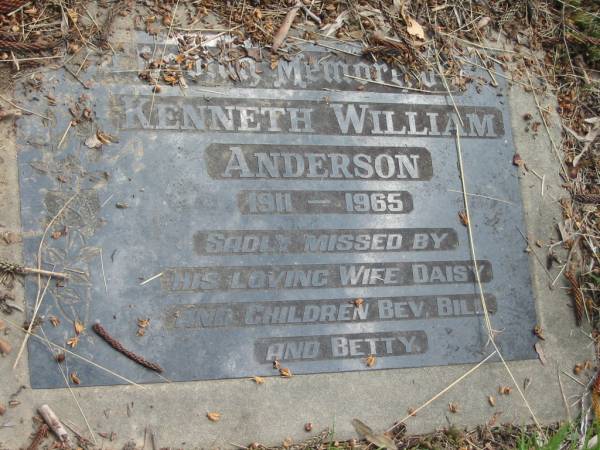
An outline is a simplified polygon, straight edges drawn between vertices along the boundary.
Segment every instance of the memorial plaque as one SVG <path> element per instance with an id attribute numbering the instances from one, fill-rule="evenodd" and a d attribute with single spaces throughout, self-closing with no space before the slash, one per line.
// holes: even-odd
<path id="1" fill-rule="evenodd" d="M 47 338 L 61 346 L 77 344 L 71 350 L 135 382 L 183 381 L 277 375 L 273 361 L 297 374 L 433 366 L 477 362 L 490 352 L 476 271 L 506 360 L 534 358 L 532 328 L 536 321 L 527 257 L 519 229 L 523 229 L 523 214 L 505 86 L 490 87 L 487 73 L 464 68 L 469 83 L 450 98 L 435 73 L 422 73 L 418 84 L 393 67 L 361 58 L 351 45 L 338 52 L 315 44 L 273 67 L 270 58 L 245 58 L 226 68 L 211 60 L 184 67 L 186 85 L 164 86 L 158 94 L 136 76 L 155 45 L 142 36 L 106 61 L 97 61 L 75 78 L 67 72 L 48 72 L 19 86 L 17 95 L 26 106 L 51 120 L 29 114 L 18 121 L 20 186 L 26 262 L 35 266 L 40 239 L 47 224 L 56 216 L 42 246 L 43 267 L 69 273 L 67 282 L 42 282 L 41 326 Z M 64 387 L 64 380 L 44 342 L 29 341 L 30 384 L 37 388 Z M 125 347 L 165 368 L 162 377 L 116 352 L 91 330 L 97 321 Z M 458 217 L 464 208 L 455 134 L 459 130 L 477 262 L 471 258 L 467 229 Z M 82 386 L 116 384 L 123 380 L 68 356 L 69 371 L 77 371 Z M 25 289 L 31 311 L 38 293 L 37 278 L 28 278 Z M 177 54 L 176 46 L 168 45 L 166 54 Z M 77 337 L 74 322 L 86 328 Z"/>

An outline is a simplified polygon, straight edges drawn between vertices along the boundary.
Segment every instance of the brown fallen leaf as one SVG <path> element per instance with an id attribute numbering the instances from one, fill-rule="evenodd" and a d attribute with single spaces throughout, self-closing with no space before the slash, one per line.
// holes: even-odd
<path id="1" fill-rule="evenodd" d="M 493 407 L 497 404 L 496 403 L 495 397 L 490 395 L 490 396 L 487 397 L 489 405 Z"/>
<path id="2" fill-rule="evenodd" d="M 255 376 L 250 379 L 255 382 L 255 383 L 260 385 L 265 383 L 265 379 L 263 377 L 257 376 Z"/>
<path id="3" fill-rule="evenodd" d="M 78 385 L 82 382 L 81 381 L 76 372 L 71 372 L 70 375 L 70 377 L 73 383 Z"/>
<path id="4" fill-rule="evenodd" d="M 74 329 L 77 335 L 81 334 L 84 331 L 85 327 L 79 320 L 76 320 L 74 323 Z"/>
<path id="5" fill-rule="evenodd" d="M 354 300 L 353 303 L 355 307 L 359 307 L 364 303 L 364 299 L 362 298 L 358 298 Z"/>
<path id="6" fill-rule="evenodd" d="M 65 359 L 66 357 L 64 352 L 62 352 L 55 355 L 55 359 L 58 363 L 62 363 Z"/>
<path id="7" fill-rule="evenodd" d="M 523 159 L 521 157 L 519 153 L 515 153 L 513 157 L 513 162 L 512 160 L 513 165 L 520 167 L 523 167 L 525 163 Z"/>
<path id="8" fill-rule="evenodd" d="M 541 327 L 542 326 L 536 325 L 535 326 L 533 330 L 534 335 L 538 337 L 539 339 L 544 340 L 545 340 L 545 337 L 543 335 L 543 331 Z"/>
<path id="9" fill-rule="evenodd" d="M 468 217 L 466 211 L 460 211 L 458 214 L 460 221 L 464 226 L 468 226 L 469 222 Z"/>
<path id="10" fill-rule="evenodd" d="M 12 350 L 12 347 L 10 343 L 4 339 L 0 338 L 0 354 L 5 355 L 9 354 Z"/>
<path id="11" fill-rule="evenodd" d="M 271 61 L 270 66 L 271 70 L 275 70 L 278 66 L 279 64 L 279 60 L 277 56 L 276 55 L 272 55 L 271 57 Z"/>
<path id="12" fill-rule="evenodd" d="M 66 227 L 61 228 L 63 229 L 53 231 L 51 234 L 51 238 L 55 240 L 59 239 L 67 234 Z"/>
<path id="13" fill-rule="evenodd" d="M 53 327 L 57 327 L 60 323 L 60 319 L 57 317 L 52 315 L 48 317 Z"/>
<path id="14" fill-rule="evenodd" d="M 498 389 L 498 393 L 502 395 L 510 395 L 511 391 L 512 393 L 512 388 L 508 386 L 500 386 Z"/>
<path id="15" fill-rule="evenodd" d="M 369 367 L 373 367 L 376 363 L 376 358 L 373 354 L 369 354 L 365 360 L 366 365 Z"/>
<path id="16" fill-rule="evenodd" d="M 209 412 L 208 414 L 207 412 L 207 417 L 210 421 L 214 422 L 218 422 L 221 418 L 221 414 L 217 412 Z"/>
<path id="17" fill-rule="evenodd" d="M 536 342 L 534 346 L 534 350 L 535 349 L 542 364 L 542 365 L 546 365 L 547 361 L 542 347 L 541 342 Z"/>
<path id="18" fill-rule="evenodd" d="M 496 423 L 500 416 L 501 416 L 502 412 L 498 411 L 493 414 L 487 423 L 488 427 L 493 427 Z"/>
<path id="19" fill-rule="evenodd" d="M 407 22 L 407 26 L 406 31 L 412 36 L 416 37 L 421 40 L 425 40 L 425 33 L 423 28 L 417 21 L 410 17 L 406 16 L 405 19 Z"/>
<path id="20" fill-rule="evenodd" d="M 76 347 L 78 343 L 79 339 L 76 335 L 76 337 L 69 338 L 66 342 L 66 344 L 70 346 L 72 348 L 76 348 Z"/>
<path id="21" fill-rule="evenodd" d="M 293 376 L 291 370 L 288 368 L 283 367 L 279 369 L 279 371 L 280 375 L 285 378 L 290 378 Z"/>
<path id="22" fill-rule="evenodd" d="M 279 369 L 281 368 L 281 364 L 280 364 L 279 360 L 275 359 L 274 361 L 273 359 L 273 368 L 275 369 Z"/>
<path id="23" fill-rule="evenodd" d="M 144 336 L 147 328 L 149 326 L 150 320 L 149 318 L 145 319 L 137 319 L 137 324 L 138 328 L 137 333 L 138 336 Z"/>
<path id="24" fill-rule="evenodd" d="M 288 448 L 292 446 L 293 442 L 292 438 L 291 437 L 286 437 L 282 443 L 282 445 L 284 448 Z"/>
<path id="25" fill-rule="evenodd" d="M 6 407 L 2 404 L 0 404 L 0 416 L 4 415 L 6 411 Z"/>
<path id="26" fill-rule="evenodd" d="M 457 413 L 459 412 L 459 408 L 457 403 L 455 402 L 451 402 L 448 404 L 448 408 L 451 413 Z"/>
<path id="27" fill-rule="evenodd" d="M 356 432 L 361 436 L 374 445 L 379 448 L 386 448 L 390 450 L 398 450 L 394 442 L 391 438 L 384 434 L 375 434 L 371 428 L 363 422 L 355 418 L 351 422 Z"/>
<path id="28" fill-rule="evenodd" d="M 106 144 L 117 143 L 119 142 L 117 137 L 111 135 L 100 130 L 98 130 L 96 134 L 96 135 L 98 139 L 102 144 Z"/>

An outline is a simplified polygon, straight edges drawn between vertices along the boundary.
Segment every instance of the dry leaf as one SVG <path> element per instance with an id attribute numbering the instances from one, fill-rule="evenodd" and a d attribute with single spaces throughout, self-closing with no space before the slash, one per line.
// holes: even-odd
<path id="1" fill-rule="evenodd" d="M 396 450 L 397 448 L 394 442 L 391 438 L 384 434 L 374 434 L 373 430 L 367 425 L 363 422 L 355 418 L 351 422 L 356 432 L 378 448 L 386 448 L 390 450 Z"/>
<path id="2" fill-rule="evenodd" d="M 519 153 L 515 153 L 513 157 L 513 162 L 512 160 L 513 165 L 520 167 L 523 167 L 525 163 L 524 162 Z"/>
<path id="3" fill-rule="evenodd" d="M 361 306 L 364 303 L 364 299 L 362 298 L 358 298 L 353 301 L 354 306 L 357 307 Z"/>
<path id="4" fill-rule="evenodd" d="M 48 317 L 51 323 L 54 327 L 57 327 L 60 323 L 60 319 L 57 317 L 52 315 Z"/>
<path id="5" fill-rule="evenodd" d="M 71 372 L 70 375 L 70 377 L 73 383 L 78 385 L 82 382 L 81 381 L 76 372 Z"/>
<path id="6" fill-rule="evenodd" d="M 306 432 L 308 432 L 312 431 L 313 427 L 313 424 L 310 422 L 309 422 L 305 424 L 304 428 Z"/>
<path id="7" fill-rule="evenodd" d="M 55 240 L 59 239 L 66 234 L 66 228 L 61 229 L 63 230 L 56 230 L 51 233 L 51 238 Z"/>
<path id="8" fill-rule="evenodd" d="M 533 330 L 534 335 L 538 337 L 539 339 L 544 340 L 545 340 L 541 326 L 537 325 L 536 325 Z"/>
<path id="9" fill-rule="evenodd" d="M 489 402 L 490 406 L 494 407 L 496 404 L 496 402 L 495 397 L 494 397 L 490 395 L 487 399 L 488 399 L 488 404 Z"/>
<path id="10" fill-rule="evenodd" d="M 85 328 L 83 324 L 80 321 L 76 320 L 74 324 L 74 329 L 77 335 L 81 334 L 81 332 L 83 332 Z"/>
<path id="11" fill-rule="evenodd" d="M 149 325 L 150 321 L 149 317 L 148 319 L 137 319 L 137 324 L 138 328 L 137 333 L 138 336 L 144 336 L 145 334 L 146 329 Z"/>
<path id="12" fill-rule="evenodd" d="M 293 443 L 293 441 L 291 437 L 287 437 L 282 443 L 283 447 L 285 448 L 289 448 Z"/>
<path id="13" fill-rule="evenodd" d="M 406 31 L 411 35 L 421 40 L 425 40 L 425 33 L 423 27 L 415 20 L 409 17 L 406 17 L 407 22 L 408 26 L 407 25 Z"/>
<path id="14" fill-rule="evenodd" d="M 210 421 L 214 422 L 218 422 L 221 418 L 221 414 L 217 412 L 209 412 L 208 414 L 207 412 L 207 417 Z"/>
<path id="15" fill-rule="evenodd" d="M 97 130 L 96 135 L 99 141 L 103 144 L 119 143 L 118 142 L 118 138 L 107 133 L 100 131 L 102 130 Z"/>
<path id="16" fill-rule="evenodd" d="M 541 342 L 536 342 L 534 346 L 534 350 L 535 349 L 542 364 L 542 365 L 546 365 L 547 361 L 542 347 Z"/>
<path id="17" fill-rule="evenodd" d="M 491 20 L 492 19 L 488 16 L 484 16 L 486 17 L 482 17 L 478 22 L 477 21 L 476 28 L 481 29 L 488 25 Z"/>
<path id="18" fill-rule="evenodd" d="M 59 363 L 65 362 L 64 361 L 66 357 L 64 352 L 62 352 L 55 355 L 55 360 Z"/>
<path id="19" fill-rule="evenodd" d="M 265 379 L 263 377 L 257 376 L 255 376 L 251 378 L 255 383 L 260 385 L 265 383 Z"/>
<path id="20" fill-rule="evenodd" d="M 285 378 L 290 378 L 293 376 L 291 370 L 288 368 L 283 367 L 279 369 L 279 371 L 280 375 Z"/>
<path id="21" fill-rule="evenodd" d="M 496 423 L 502 412 L 498 411 L 499 412 L 495 412 L 487 423 L 488 427 L 493 427 Z"/>
<path id="22" fill-rule="evenodd" d="M 465 211 L 460 211 L 458 214 L 460 221 L 464 226 L 468 226 L 469 222 L 467 214 Z"/>
<path id="23" fill-rule="evenodd" d="M 368 367 L 372 367 L 375 365 L 376 361 L 376 357 L 372 354 L 370 354 L 365 360 L 365 362 Z"/>
<path id="24" fill-rule="evenodd" d="M 498 389 L 499 394 L 504 395 L 508 395 L 512 392 L 512 388 L 507 386 L 500 386 Z"/>
<path id="25" fill-rule="evenodd" d="M 275 359 L 274 361 L 273 359 L 273 368 L 276 369 L 280 369 L 281 367 L 279 360 Z"/>
<path id="26" fill-rule="evenodd" d="M 458 404 L 454 402 L 450 402 L 448 405 L 448 408 L 451 413 L 458 413 L 459 410 L 458 405 Z"/>
<path id="27" fill-rule="evenodd" d="M 0 354 L 5 355 L 9 354 L 12 350 L 12 348 L 11 344 L 7 341 L 1 338 L 0 339 Z"/>
<path id="28" fill-rule="evenodd" d="M 76 348 L 79 339 L 76 335 L 76 337 L 69 338 L 66 342 L 66 344 L 70 346 L 72 348 Z"/>
<path id="29" fill-rule="evenodd" d="M 76 10 L 75 9 L 67 8 L 66 7 L 67 14 L 74 24 L 76 24 L 78 20 L 78 14 Z"/>

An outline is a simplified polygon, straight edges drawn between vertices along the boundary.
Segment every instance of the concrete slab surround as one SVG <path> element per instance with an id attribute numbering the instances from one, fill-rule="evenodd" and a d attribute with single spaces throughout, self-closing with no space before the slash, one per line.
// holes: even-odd
<path id="1" fill-rule="evenodd" d="M 132 94 L 149 96 L 151 88 L 137 80 L 138 55 L 149 44 L 139 37 L 125 40 L 125 53 L 80 76 L 96 83 L 89 91 L 63 73 L 44 72 L 41 92 L 20 83 L 2 90 L 55 121 L 46 125 L 31 115 L 18 121 L 16 130 L 6 121 L 0 123 L 0 231 L 21 231 L 24 244 L 0 245 L 0 257 L 32 263 L 45 222 L 78 188 L 77 211 L 89 211 L 87 218 L 64 215 L 70 234 L 49 242 L 48 260 L 87 269 L 77 285 L 50 289 L 41 314 L 60 316 L 62 324 L 54 329 L 46 320 L 43 331 L 60 346 L 75 334 L 69 318 L 83 320 L 86 328 L 75 351 L 143 386 L 115 385 L 123 381 L 67 355 L 66 370 L 77 371 L 83 385 L 72 389 L 94 432 L 117 433 L 115 442 L 103 441 L 104 448 L 120 448 L 131 439 L 141 446 L 147 428 L 155 432 L 159 447 L 208 448 L 253 443 L 278 444 L 289 436 L 296 442 L 309 438 L 303 424 L 311 421 L 315 431 L 334 426 L 336 440 L 356 436 L 349 421 L 357 416 L 377 430 L 384 430 L 467 371 L 490 352 L 472 278 L 417 288 L 410 262 L 470 261 L 466 231 L 456 216 L 463 209 L 453 136 L 386 136 L 384 131 L 349 137 L 334 128 L 335 104 L 385 103 L 401 116 L 418 103 L 415 127 L 407 122 L 406 130 L 422 131 L 425 112 L 452 115 L 452 102 L 446 95 L 403 92 L 383 86 L 345 83 L 342 92 L 331 91 L 317 75 L 314 86 L 301 86 L 304 80 L 290 79 L 296 86 L 276 86 L 277 78 L 267 70 L 254 87 L 222 86 L 199 74 L 182 97 L 179 88 L 167 88 L 153 100 L 158 112 L 154 120 L 126 98 Z M 559 166 L 544 128 L 536 134 L 525 130 L 524 112 L 539 120 L 535 99 L 517 86 L 507 87 L 501 79 L 499 89 L 471 84 L 469 96 L 454 96 L 463 115 L 491 112 L 496 136 L 479 136 L 476 125 L 466 132 L 462 144 L 467 190 L 511 203 L 470 196 L 476 256 L 483 261 L 482 282 L 491 295 L 492 323 L 502 332 L 497 338 L 508 363 L 539 421 L 550 422 L 567 417 L 556 372 L 592 356 L 588 338 L 575 327 L 569 298 L 560 280 L 553 290 L 548 289 L 559 268 L 545 269 L 545 250 L 533 246 L 530 253 L 519 229 L 532 241 L 557 239 L 556 223 L 561 219 Z M 27 354 L 13 372 L 11 368 L 23 335 L 10 327 L 6 334 L 16 350 L 0 361 L 4 381 L 0 387 L 0 402 L 7 404 L 13 393 L 20 404 L 0 416 L 0 444 L 10 450 L 26 443 L 35 409 L 45 402 L 85 435 L 85 422 L 45 344 L 32 338 Z M 517 391 L 502 397 L 496 389 L 512 383 L 502 363 L 490 362 L 407 422 L 410 432 L 423 432 L 451 424 L 461 426 L 485 423 L 497 412 L 499 422 L 529 423 L 532 419 Z M 472 297 L 471 304 L 458 302 L 457 317 L 439 318 L 439 304 L 422 302 L 429 319 L 395 317 L 391 322 L 367 315 L 367 323 L 247 327 L 247 306 L 277 302 L 342 306 L 359 297 L 369 304 L 398 297 L 443 296 Z M 374 278 L 375 286 L 318 285 L 323 289 L 257 290 L 234 291 L 231 282 L 217 281 L 211 290 L 189 281 L 189 272 L 201 273 L 198 267 L 234 266 L 303 266 L 328 270 L 342 262 L 397 268 L 403 282 L 377 285 L 386 272 Z M 313 133 L 295 133 L 307 125 L 305 116 L 288 117 L 290 127 L 277 136 L 244 130 L 212 132 L 142 130 L 144 123 L 156 129 L 163 115 L 195 98 L 206 107 L 224 104 L 223 97 L 241 106 L 255 95 L 258 107 L 313 108 Z M 352 158 L 367 145 L 403 164 L 394 167 L 400 181 L 385 181 L 388 173 L 374 167 L 370 179 L 356 180 L 326 178 L 310 179 L 310 160 L 306 158 L 305 169 L 284 180 L 285 166 L 279 167 L 281 179 L 260 181 L 252 155 L 270 146 L 302 147 L 304 153 L 332 152 Z M 324 229 L 402 230 L 413 248 L 363 252 L 306 254 L 303 230 Z M 211 230 L 275 229 L 288 239 L 287 255 L 263 243 L 266 255 L 241 256 L 217 246 L 219 255 L 206 255 Z M 268 360 L 282 350 L 272 344 L 296 342 L 300 335 L 327 346 L 333 335 L 360 340 L 353 355 L 337 355 L 331 347 L 312 361 L 282 361 L 296 375 L 290 379 L 279 378 Z M 96 319 L 132 349 L 164 365 L 168 383 L 113 351 L 90 330 Z M 361 191 L 397 190 L 403 207 L 397 214 L 360 213 L 356 197 L 345 194 Z M 231 321 L 225 328 L 199 328 L 189 312 L 201 304 L 227 304 L 233 300 Z M 97 114 L 92 123 L 80 125 L 56 148 L 68 124 L 67 108 L 81 100 Z M 447 229 L 449 246 L 417 252 L 415 235 L 424 228 Z M 399 339 L 391 354 L 378 354 L 374 368 L 365 364 L 366 339 Z M 120 142 L 91 150 L 84 142 L 98 129 L 118 136 Z M 531 327 L 537 323 L 544 329 L 545 366 L 536 357 Z M 545 193 L 538 177 L 511 164 L 514 151 L 544 179 Z M 30 306 L 38 285 L 33 280 L 15 295 Z M 400 155 L 419 155 L 421 179 L 409 179 L 412 166 Z M 564 395 L 571 403 L 582 387 L 563 376 Z M 280 203 L 257 196 L 269 189 L 291 194 Z M 136 336 L 136 318 L 151 318 L 145 337 Z M 326 194 L 327 206 L 315 206 L 307 192 Z M 222 418 L 217 424 L 206 419 L 207 411 L 220 411 Z M 552 117 L 554 142 L 561 140 L 558 118 Z M 60 101 L 50 108 L 44 95 L 51 91 Z M 140 287 L 140 281 L 161 272 L 164 276 Z M 248 379 L 254 375 L 268 376 L 260 386 Z M 192 209 L 202 214 L 196 220 L 181 214 Z M 459 413 L 448 412 L 448 402 L 458 402 Z M 16 313 L 5 318 L 19 324 L 25 319 Z M 386 352 L 385 341 L 377 342 L 375 352 Z M 275 128 L 267 114 L 261 126 Z M 553 111 L 553 99 L 539 99 Z M 101 77 L 109 88 L 103 90 L 96 84 Z M 496 396 L 496 407 L 489 405 L 487 396 Z M 280 213 L 276 221 L 262 212 Z M 177 159 L 164 159 L 176 149 Z M 147 208 L 151 201 L 165 208 Z M 429 90 L 442 89 L 434 80 Z M 286 210 L 288 200 L 298 209 Z M 204 175 L 193 178 L 198 166 Z"/>

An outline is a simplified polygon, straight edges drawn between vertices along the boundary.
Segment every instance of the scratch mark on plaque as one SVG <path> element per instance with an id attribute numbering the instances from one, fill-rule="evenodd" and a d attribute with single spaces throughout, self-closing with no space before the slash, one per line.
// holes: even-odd
<path id="1" fill-rule="evenodd" d="M 112 194 L 101 204 L 100 208 L 104 207 L 109 201 L 113 198 L 114 194 Z"/>

